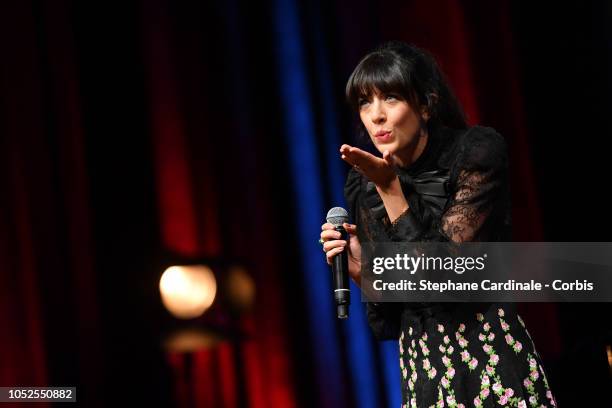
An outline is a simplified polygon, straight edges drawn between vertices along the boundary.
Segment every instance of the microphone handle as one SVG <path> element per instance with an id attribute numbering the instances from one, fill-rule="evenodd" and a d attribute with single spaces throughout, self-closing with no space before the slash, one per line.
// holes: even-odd
<path id="1" fill-rule="evenodd" d="M 347 245 L 343 251 L 335 256 L 334 257 L 332 263 L 332 269 L 334 292 L 334 297 L 337 309 L 337 317 L 340 319 L 344 319 L 348 317 L 348 307 L 350 303 L 350 293 L 348 267 L 348 251 L 349 235 L 343 226 L 336 226 L 335 230 L 341 233 L 341 239 L 346 241 Z"/>

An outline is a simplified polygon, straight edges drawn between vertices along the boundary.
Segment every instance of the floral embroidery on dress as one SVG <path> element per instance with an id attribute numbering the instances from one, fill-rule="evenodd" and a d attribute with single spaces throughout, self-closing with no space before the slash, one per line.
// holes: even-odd
<path id="1" fill-rule="evenodd" d="M 460 354 L 462 362 L 466 363 L 470 371 L 474 370 L 478 366 L 478 361 L 474 356 L 473 358 L 467 349 L 469 343 L 462 334 L 465 330 L 465 324 L 461 323 L 458 328 L 458 332 L 455 332 L 455 337 L 460 347 L 463 349 Z"/>

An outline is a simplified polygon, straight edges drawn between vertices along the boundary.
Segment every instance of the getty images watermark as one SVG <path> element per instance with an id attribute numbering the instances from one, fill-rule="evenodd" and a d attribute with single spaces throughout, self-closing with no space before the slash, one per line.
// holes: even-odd
<path id="1" fill-rule="evenodd" d="M 362 288 L 363 300 L 382 302 L 465 302 L 509 302 L 589 301 L 602 302 L 612 301 L 612 243 L 557 243 L 551 242 L 477 243 L 386 243 L 362 247 Z"/>

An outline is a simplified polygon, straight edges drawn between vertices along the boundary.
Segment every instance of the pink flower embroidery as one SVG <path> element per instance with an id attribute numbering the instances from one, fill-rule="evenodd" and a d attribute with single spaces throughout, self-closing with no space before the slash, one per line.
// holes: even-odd
<path id="1" fill-rule="evenodd" d="M 514 392 L 512 388 L 507 388 L 505 391 L 505 396 L 508 398 L 512 397 L 514 394 Z"/>
<path id="2" fill-rule="evenodd" d="M 461 352 L 461 357 L 463 362 L 467 362 L 470 358 L 470 353 L 466 350 L 465 350 Z"/>
<path id="3" fill-rule="evenodd" d="M 522 350 L 522 344 L 518 341 L 516 341 L 513 347 L 514 351 L 518 353 L 519 352 Z"/>
<path id="4" fill-rule="evenodd" d="M 468 367 L 471 369 L 475 369 L 478 363 L 478 362 L 476 358 L 471 358 L 473 359 L 469 362 Z"/>
<path id="5" fill-rule="evenodd" d="M 438 332 L 442 333 L 444 332 L 444 328 L 443 325 L 439 324 L 438 324 L 437 328 Z"/>
<path id="6" fill-rule="evenodd" d="M 502 395 L 499 400 L 498 403 L 501 405 L 506 405 L 508 401 L 508 398 L 504 395 Z"/>
<path id="7" fill-rule="evenodd" d="M 477 407 L 482 406 L 482 403 L 479 397 L 477 396 L 478 397 L 474 398 L 474 402 L 473 400 L 475 406 Z"/>
<path id="8" fill-rule="evenodd" d="M 532 382 L 529 378 L 525 378 L 523 384 L 526 388 L 528 388 L 532 386 L 533 384 Z"/>
<path id="9" fill-rule="evenodd" d="M 454 349 L 452 345 L 450 345 L 447 350 L 447 351 L 449 355 L 453 353 Z"/>
<path id="10" fill-rule="evenodd" d="M 443 377 L 441 381 L 442 384 L 444 388 L 448 388 L 450 384 L 449 380 L 445 377 Z"/>
<path id="11" fill-rule="evenodd" d="M 483 347 L 484 352 L 488 354 L 490 354 L 491 350 L 492 350 L 492 346 L 488 344 L 484 344 Z"/>
<path id="12" fill-rule="evenodd" d="M 537 363 L 535 359 L 534 358 L 530 358 L 529 361 L 529 365 L 532 370 L 536 368 L 537 367 Z"/>
<path id="13" fill-rule="evenodd" d="M 494 369 L 491 366 L 487 365 L 486 368 L 486 372 L 490 375 L 492 375 L 494 373 Z"/>
<path id="14" fill-rule="evenodd" d="M 492 387 L 493 391 L 497 393 L 497 392 L 501 390 L 502 388 L 501 384 L 499 382 L 495 382 L 497 383 L 494 383 Z"/>
<path id="15" fill-rule="evenodd" d="M 494 340 L 495 336 L 495 335 L 492 331 L 488 336 L 488 341 L 490 341 L 490 342 Z"/>
<path id="16" fill-rule="evenodd" d="M 459 343 L 460 347 L 464 348 L 467 347 L 468 343 L 464 338 L 461 338 L 459 341 Z"/>
<path id="17" fill-rule="evenodd" d="M 490 388 L 483 388 L 485 389 L 481 390 L 480 396 L 483 400 L 487 398 L 488 397 L 490 392 L 489 389 Z"/>
<path id="18" fill-rule="evenodd" d="M 504 317 L 504 313 L 505 314 L 503 309 L 499 308 L 498 311 L 499 318 L 500 317 Z"/>
<path id="19" fill-rule="evenodd" d="M 485 339 L 485 335 L 481 333 L 480 333 L 478 338 L 479 338 L 480 341 L 484 341 Z"/>
<path id="20" fill-rule="evenodd" d="M 490 329 L 490 325 L 488 322 L 483 325 L 483 328 L 487 333 Z"/>
<path id="21" fill-rule="evenodd" d="M 490 384 L 490 380 L 488 376 L 486 375 L 485 374 L 482 378 L 481 383 L 481 387 L 488 387 Z"/>
<path id="22" fill-rule="evenodd" d="M 489 364 L 493 365 L 493 366 L 497 365 L 497 364 L 499 360 L 499 356 L 496 354 L 492 354 L 489 360 Z"/>
<path id="23" fill-rule="evenodd" d="M 464 323 L 461 323 L 459 326 L 458 330 L 460 331 L 458 332 L 463 332 L 465 331 L 465 327 L 466 327 Z"/>
<path id="24" fill-rule="evenodd" d="M 442 359 L 442 361 L 445 366 L 449 366 L 451 362 L 449 358 L 447 356 L 443 356 Z"/>
<path id="25" fill-rule="evenodd" d="M 512 334 L 506 334 L 505 339 L 507 343 L 507 344 L 511 345 L 512 344 L 514 339 L 513 338 L 511 335 Z"/>
<path id="26" fill-rule="evenodd" d="M 423 360 L 423 369 L 428 370 L 431 368 L 430 362 L 427 358 Z"/>
<path id="27" fill-rule="evenodd" d="M 449 336 L 447 335 L 445 335 L 443 339 L 443 340 L 445 344 L 449 344 L 450 342 Z"/>
<path id="28" fill-rule="evenodd" d="M 434 367 L 432 367 L 428 374 L 428 378 L 431 379 L 432 379 L 436 376 L 437 372 L 436 368 Z"/>
<path id="29" fill-rule="evenodd" d="M 527 408 L 527 404 L 526 404 L 525 400 L 520 400 L 517 406 L 517 408 Z"/>
<path id="30" fill-rule="evenodd" d="M 484 317 L 482 313 L 477 313 L 476 316 L 478 321 L 481 321 L 479 322 L 483 321 Z"/>
<path id="31" fill-rule="evenodd" d="M 446 350 L 445 346 L 441 344 L 439 347 L 439 349 L 441 353 L 445 353 L 446 351 Z"/>
<path id="32" fill-rule="evenodd" d="M 450 379 L 452 379 L 454 377 L 455 373 L 455 369 L 452 367 L 448 367 L 446 374 L 446 376 Z"/>

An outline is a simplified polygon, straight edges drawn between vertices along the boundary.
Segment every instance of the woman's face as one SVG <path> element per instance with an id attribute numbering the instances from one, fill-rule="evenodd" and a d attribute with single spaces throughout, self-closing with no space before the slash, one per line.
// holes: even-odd
<path id="1" fill-rule="evenodd" d="M 377 90 L 367 98 L 363 98 L 359 103 L 359 110 L 360 118 L 377 150 L 382 153 L 387 150 L 396 155 L 401 159 L 410 159 L 405 156 L 413 153 L 419 141 L 422 130 L 420 116 L 402 97 L 389 94 L 385 95 Z"/>

